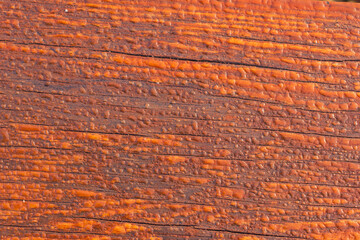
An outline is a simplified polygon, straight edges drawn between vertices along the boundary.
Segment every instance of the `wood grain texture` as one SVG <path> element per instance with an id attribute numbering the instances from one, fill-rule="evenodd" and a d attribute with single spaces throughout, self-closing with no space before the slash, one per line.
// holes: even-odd
<path id="1" fill-rule="evenodd" d="M 7 239 L 321 239 L 360 239 L 360 162 L 359 158 L 360 142 L 359 114 L 360 94 L 359 68 L 360 54 L 360 5 L 354 4 L 302 1 L 256 0 L 243 1 L 191 0 L 166 1 L 78 0 L 63 1 L 59 0 L 0 0 L 0 211 L 0 239 Z"/>

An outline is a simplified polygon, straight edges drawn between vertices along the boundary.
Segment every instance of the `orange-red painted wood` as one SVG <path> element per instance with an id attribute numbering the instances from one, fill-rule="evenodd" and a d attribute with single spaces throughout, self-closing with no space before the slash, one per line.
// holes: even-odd
<path id="1" fill-rule="evenodd" d="M 0 171 L 0 239 L 288 239 L 360 239 L 360 163 L 359 159 L 360 141 L 359 121 L 360 87 L 359 75 L 360 5 L 329 2 L 261 0 L 238 1 L 234 0 L 182 0 L 176 1 L 68 0 L 35 0 L 0 1 Z"/>

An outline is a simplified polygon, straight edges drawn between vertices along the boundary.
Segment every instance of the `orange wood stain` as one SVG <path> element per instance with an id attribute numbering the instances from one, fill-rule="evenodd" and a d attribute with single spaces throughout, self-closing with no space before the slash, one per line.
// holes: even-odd
<path id="1" fill-rule="evenodd" d="M 270 0 L 225 0 L 133 1 L 112 0 L 86 1 L 25 0 L 21 1 L 1 1 L 0 6 L 0 72 L 0 239 L 236 239 L 240 240 L 281 239 L 360 239 L 360 176 L 360 118 L 358 112 L 360 101 L 359 61 L 360 57 L 359 5 L 329 2 Z"/>

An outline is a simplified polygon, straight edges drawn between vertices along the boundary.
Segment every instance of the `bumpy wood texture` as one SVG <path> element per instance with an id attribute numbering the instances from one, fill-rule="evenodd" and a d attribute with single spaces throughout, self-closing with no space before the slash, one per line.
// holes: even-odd
<path id="1" fill-rule="evenodd" d="M 254 0 L 247 1 L 187 0 L 172 1 L 68 0 L 0 0 L 0 67 L 1 71 L 0 90 L 0 239 L 276 239 L 360 239 L 360 138 L 359 115 L 360 93 L 359 69 L 360 51 L 360 9 L 358 5 L 322 2 Z"/>

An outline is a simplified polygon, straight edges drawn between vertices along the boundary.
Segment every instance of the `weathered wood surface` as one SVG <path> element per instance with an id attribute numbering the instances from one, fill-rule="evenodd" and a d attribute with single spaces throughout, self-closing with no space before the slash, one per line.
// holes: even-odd
<path id="1" fill-rule="evenodd" d="M 328 239 L 360 239 L 360 159 L 360 130 L 359 125 L 360 83 L 359 79 L 360 39 L 359 5 L 308 1 L 224 1 L 208 0 L 156 1 L 84 0 L 54 1 L 26 0 L 18 1 L 0 0 L 0 65 L 0 170 L 0 239 Z"/>

